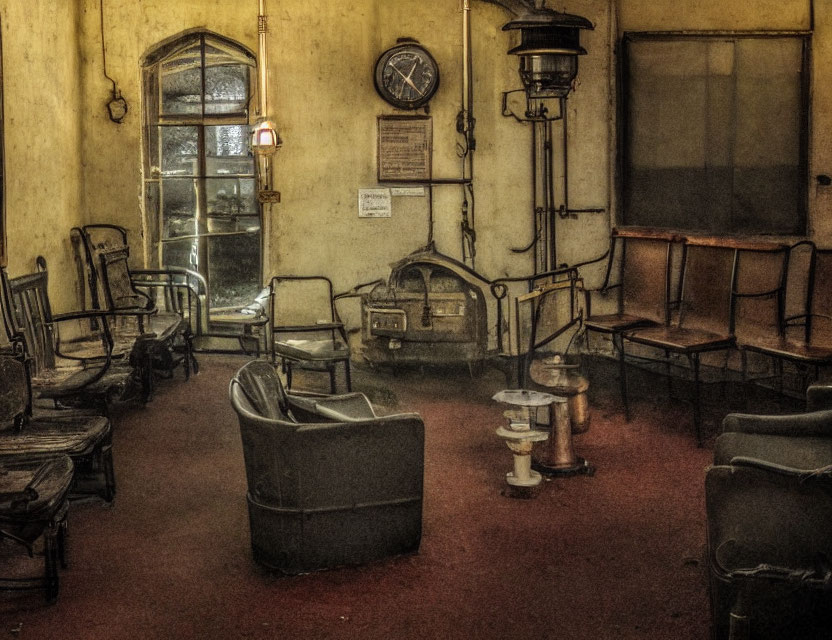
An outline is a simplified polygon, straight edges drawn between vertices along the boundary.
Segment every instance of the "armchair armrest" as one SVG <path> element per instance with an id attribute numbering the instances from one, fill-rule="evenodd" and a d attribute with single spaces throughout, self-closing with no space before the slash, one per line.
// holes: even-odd
<path id="1" fill-rule="evenodd" d="M 304 413 L 304 418 L 301 422 L 315 419 L 315 416 L 342 422 L 353 422 L 363 420 L 370 420 L 377 417 L 367 397 L 361 393 L 353 393 L 334 396 L 311 394 L 301 396 L 292 392 L 288 397 L 291 408 L 295 411 L 299 410 Z"/>
<path id="2" fill-rule="evenodd" d="M 722 433 L 736 432 L 763 435 L 774 435 L 796 437 L 804 436 L 825 437 L 832 438 L 832 409 L 799 414 L 771 416 L 767 415 L 733 414 L 726 416 L 722 424 Z"/>
<path id="3" fill-rule="evenodd" d="M 730 462 L 731 466 L 739 467 L 752 468 L 797 479 L 802 483 L 810 481 L 824 481 L 829 482 L 832 478 L 832 465 L 827 466 L 815 469 L 802 469 L 755 458 L 744 456 L 733 457 Z"/>
<path id="4" fill-rule="evenodd" d="M 816 411 L 828 409 L 832 409 L 832 385 L 824 384 L 813 384 L 808 387 L 807 392 L 807 411 Z"/>

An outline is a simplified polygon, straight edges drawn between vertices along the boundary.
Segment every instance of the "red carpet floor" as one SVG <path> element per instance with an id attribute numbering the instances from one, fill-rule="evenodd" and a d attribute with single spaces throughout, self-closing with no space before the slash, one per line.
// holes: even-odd
<path id="1" fill-rule="evenodd" d="M 489 398 L 506 384 L 501 374 L 490 370 L 473 382 L 466 372 L 356 372 L 354 386 L 367 392 L 386 411 L 417 410 L 426 423 L 424 528 L 421 553 L 365 566 L 291 577 L 270 574 L 252 562 L 249 545 L 243 460 L 237 422 L 226 395 L 229 378 L 245 360 L 234 356 L 201 356 L 202 372 L 188 383 L 179 379 L 162 383 L 152 404 L 119 408 L 113 417 L 118 495 L 112 509 L 96 503 L 73 504 L 70 515 L 69 568 L 62 572 L 59 602 L 47 607 L 39 594 L 0 594 L 0 638 L 142 639 L 147 638 L 345 638 L 390 639 L 429 638 L 707 639 L 709 618 L 704 562 L 703 476 L 712 450 L 696 447 L 687 405 L 651 400 L 652 394 L 635 390 L 634 419 L 625 425 L 604 364 L 593 374 L 591 431 L 576 438 L 576 449 L 598 469 L 593 477 L 562 478 L 546 482 L 535 500 L 512 500 L 501 495 L 512 456 L 493 430 L 504 422 L 503 408 Z"/>

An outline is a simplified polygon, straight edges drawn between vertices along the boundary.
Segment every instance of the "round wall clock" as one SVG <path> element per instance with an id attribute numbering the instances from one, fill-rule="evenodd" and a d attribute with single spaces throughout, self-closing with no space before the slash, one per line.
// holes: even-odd
<path id="1" fill-rule="evenodd" d="M 439 87 L 439 69 L 435 60 L 426 49 L 414 41 L 408 41 L 397 45 L 384 52 L 376 62 L 374 80 L 376 89 L 382 98 L 394 106 L 403 109 L 416 109 L 428 103 Z"/>

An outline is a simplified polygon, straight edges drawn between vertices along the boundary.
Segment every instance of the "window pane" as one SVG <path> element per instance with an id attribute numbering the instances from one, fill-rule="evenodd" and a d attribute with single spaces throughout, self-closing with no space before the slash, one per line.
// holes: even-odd
<path id="1" fill-rule="evenodd" d="M 219 66 L 208 66 L 205 71 L 205 114 L 216 114 L 241 113 L 246 109 L 248 97 L 247 92 L 249 67 L 244 65 L 223 65 Z"/>
<path id="2" fill-rule="evenodd" d="M 625 41 L 627 78 L 626 99 L 624 190 L 624 223 L 715 232 L 805 233 L 805 190 L 802 127 L 806 107 L 803 92 L 803 38 L 716 37 L 636 38 Z"/>
<path id="3" fill-rule="evenodd" d="M 258 205 L 254 179 L 231 179 L 214 178 L 206 180 L 208 216 L 216 216 L 233 217 L 243 215 L 256 215 L 258 211 Z"/>
<path id="4" fill-rule="evenodd" d="M 201 52 L 201 45 L 197 43 L 166 58 L 161 65 L 161 115 L 180 115 L 187 114 L 198 115 L 202 113 L 201 97 L 202 93 Z"/>
<path id="5" fill-rule="evenodd" d="M 198 128 L 194 126 L 159 126 L 160 132 L 162 154 L 161 165 L 162 174 L 168 176 L 184 175 L 197 176 L 199 171 L 198 154 Z"/>
<path id="6" fill-rule="evenodd" d="M 244 306 L 252 302 L 261 288 L 259 280 L 260 266 L 259 262 L 260 250 L 260 233 L 210 237 L 206 238 L 208 245 L 208 275 L 210 290 L 210 307 Z"/>
<path id="7" fill-rule="evenodd" d="M 197 182 L 191 179 L 174 179 L 162 179 L 162 214 L 163 218 L 162 233 L 162 239 L 172 238 L 185 235 L 195 235 L 197 231 Z"/>
<path id="8" fill-rule="evenodd" d="M 198 259 L 199 251 L 199 240 L 195 238 L 191 239 L 187 239 L 163 242 L 163 267 L 179 267 L 199 271 L 199 263 Z"/>
<path id="9" fill-rule="evenodd" d="M 254 160 L 250 150 L 250 127 L 246 125 L 205 126 L 206 164 L 206 171 L 208 176 L 223 175 L 254 175 Z"/>

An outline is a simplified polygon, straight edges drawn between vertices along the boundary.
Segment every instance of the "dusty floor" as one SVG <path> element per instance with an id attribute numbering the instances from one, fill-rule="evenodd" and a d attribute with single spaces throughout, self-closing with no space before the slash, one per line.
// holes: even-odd
<path id="1" fill-rule="evenodd" d="M 118 497 L 110 509 L 96 503 L 74 504 L 70 512 L 69 568 L 62 572 L 59 602 L 47 607 L 39 594 L 0 595 L 0 637 L 33 639 L 50 638 L 564 638 L 575 639 L 628 638 L 707 639 L 709 613 L 704 565 L 703 476 L 711 455 L 711 447 L 696 448 L 688 405 L 662 400 L 663 382 L 635 377 L 633 421 L 623 423 L 610 366 L 599 362 L 590 367 L 593 414 L 590 431 L 575 438 L 576 450 L 597 468 L 596 475 L 548 480 L 535 500 L 512 500 L 501 495 L 512 457 L 493 429 L 504 423 L 503 408 L 489 398 L 506 384 L 502 374 L 490 368 L 473 381 L 466 370 L 355 371 L 354 388 L 365 392 L 386 411 L 417 410 L 426 421 L 424 529 L 420 553 L 365 566 L 289 578 L 271 574 L 254 564 L 250 554 L 243 459 L 236 418 L 227 400 L 227 382 L 245 358 L 202 355 L 202 372 L 187 383 L 180 378 L 162 383 L 152 404 L 120 407 L 113 416 Z M 716 396 L 710 404 L 708 432 L 712 437 L 725 410 L 736 398 Z"/>

